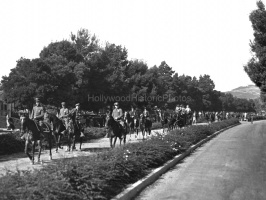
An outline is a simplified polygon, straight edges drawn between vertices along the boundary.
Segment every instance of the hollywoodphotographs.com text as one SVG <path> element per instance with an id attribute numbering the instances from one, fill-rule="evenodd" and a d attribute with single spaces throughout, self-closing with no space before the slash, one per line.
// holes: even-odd
<path id="1" fill-rule="evenodd" d="M 96 95 L 88 95 L 88 101 L 97 102 L 105 102 L 103 103 L 112 102 L 145 102 L 151 102 L 149 101 L 158 102 L 166 101 L 171 102 L 188 102 L 192 101 L 192 98 L 189 96 L 181 96 L 183 95 L 176 96 L 168 95 L 158 96 L 160 95 L 155 96 L 137 95 L 118 96 L 114 96 Z"/>

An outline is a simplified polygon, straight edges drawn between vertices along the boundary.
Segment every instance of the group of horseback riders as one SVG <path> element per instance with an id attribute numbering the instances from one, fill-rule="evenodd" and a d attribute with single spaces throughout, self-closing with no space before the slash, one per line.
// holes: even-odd
<path id="1" fill-rule="evenodd" d="M 150 115 L 149 112 L 146 107 L 144 107 L 144 111 L 138 116 L 138 114 L 134 108 L 135 107 L 131 106 L 131 110 L 129 111 L 125 111 L 123 114 L 123 110 L 119 107 L 119 103 L 117 102 L 114 103 L 114 107 L 112 111 L 112 113 L 110 109 L 108 109 L 106 115 L 107 117 L 111 115 L 115 121 L 119 122 L 121 130 L 123 127 L 124 129 L 126 125 L 129 124 L 129 121 L 133 121 L 135 119 L 149 119 Z M 106 121 L 107 123 L 107 120 Z M 106 124 L 105 125 L 106 127 Z"/>
<path id="2" fill-rule="evenodd" d="M 81 131 L 81 136 L 84 136 L 83 129 L 80 121 L 82 117 L 81 109 L 80 108 L 80 103 L 75 104 L 75 108 L 71 110 L 68 109 L 65 102 L 62 102 L 61 105 L 62 106 L 59 112 L 58 114 L 57 112 L 57 117 L 62 121 L 65 127 L 65 130 L 60 133 L 64 135 L 67 129 L 68 130 L 69 129 L 72 122 L 70 119 L 71 116 L 74 120 L 74 122 Z M 39 98 L 35 98 L 35 103 L 36 103 L 33 107 L 32 111 L 29 117 L 31 119 L 35 122 L 41 134 L 42 135 L 43 135 L 43 131 L 48 128 L 45 124 L 44 122 L 47 122 L 45 116 L 45 112 L 46 112 L 45 108 L 41 103 Z M 25 139 L 23 134 L 23 137 L 22 135 L 21 139 Z"/>

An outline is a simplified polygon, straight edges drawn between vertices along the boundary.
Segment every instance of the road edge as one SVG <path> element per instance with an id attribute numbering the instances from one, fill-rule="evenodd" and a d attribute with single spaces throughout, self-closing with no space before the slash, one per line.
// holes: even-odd
<path id="1" fill-rule="evenodd" d="M 153 183 L 163 174 L 173 167 L 179 162 L 192 153 L 195 149 L 199 147 L 203 144 L 215 137 L 222 132 L 229 129 L 241 124 L 242 123 L 238 123 L 217 131 L 211 135 L 197 143 L 198 144 L 193 145 L 183 153 L 176 156 L 171 160 L 167 162 L 162 166 L 153 170 L 152 172 L 142 179 L 131 185 L 122 192 L 113 198 L 111 199 L 114 200 L 128 200 L 133 198 L 138 194 L 145 188 Z"/>

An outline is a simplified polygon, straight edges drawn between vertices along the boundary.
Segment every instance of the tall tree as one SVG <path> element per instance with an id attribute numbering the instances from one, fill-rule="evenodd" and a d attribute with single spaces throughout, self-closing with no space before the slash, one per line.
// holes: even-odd
<path id="1" fill-rule="evenodd" d="M 75 48 L 76 49 L 78 54 L 79 54 L 84 58 L 82 59 L 87 60 L 91 58 L 94 53 L 98 52 L 100 48 L 99 44 L 99 40 L 96 36 L 91 34 L 87 29 L 81 28 L 77 33 L 77 35 L 76 35 L 72 33 L 71 34 L 70 36 Z"/>
<path id="2" fill-rule="evenodd" d="M 258 1 L 257 2 L 257 9 L 251 12 L 249 19 L 251 21 L 254 32 L 253 34 L 254 36 L 254 40 L 250 42 L 251 51 L 253 52 L 252 57 L 244 67 L 245 72 L 247 73 L 250 78 L 255 84 L 255 85 L 259 87 L 262 93 L 262 99 L 265 100 L 264 95 L 266 91 L 266 14 L 265 7 L 264 3 L 260 0 Z"/>

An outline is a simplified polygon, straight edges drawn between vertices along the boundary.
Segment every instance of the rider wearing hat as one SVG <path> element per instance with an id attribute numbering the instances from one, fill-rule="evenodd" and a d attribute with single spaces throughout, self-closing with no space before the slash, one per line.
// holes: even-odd
<path id="1" fill-rule="evenodd" d="M 37 122 L 37 123 L 39 126 L 41 134 L 43 133 L 43 128 L 42 128 L 44 116 L 44 107 L 40 104 L 40 100 L 39 98 L 35 98 L 36 103 L 37 104 L 33 107 L 31 115 L 31 119 L 32 119 Z"/>
<path id="2" fill-rule="evenodd" d="M 123 112 L 121 108 L 119 108 L 119 106 L 118 102 L 115 102 L 114 105 L 115 108 L 113 109 L 112 116 L 115 120 L 119 122 L 121 126 L 121 128 L 120 126 L 121 130 L 124 125 L 124 122 L 122 121 L 123 117 Z"/>
<path id="3" fill-rule="evenodd" d="M 136 114 L 136 112 L 133 106 L 132 105 L 130 112 L 129 110 L 129 114 L 131 118 L 135 118 Z"/>
<path id="4" fill-rule="evenodd" d="M 68 117 L 69 111 L 67 107 L 66 109 L 66 103 L 64 102 L 61 103 L 62 107 L 63 108 L 61 108 L 58 116 L 60 120 L 61 119 L 62 120 L 67 130 L 68 126 Z M 63 131 L 62 133 L 63 135 L 65 131 Z"/>
<path id="5" fill-rule="evenodd" d="M 77 106 L 73 109 L 72 110 L 68 115 L 68 116 L 72 116 L 80 131 L 81 135 L 81 137 L 84 137 L 84 130 L 81 125 L 82 114 L 80 108 L 80 103 L 76 103 L 75 106 Z"/>
<path id="6" fill-rule="evenodd" d="M 114 105 L 115 108 L 113 109 L 112 116 L 115 120 L 121 120 L 123 115 L 122 109 L 118 107 L 120 106 L 119 105 L 118 102 L 115 102 Z"/>
<path id="7" fill-rule="evenodd" d="M 147 107 L 144 107 L 143 116 L 144 118 L 148 118 L 149 116 L 149 111 L 145 108 Z"/>

